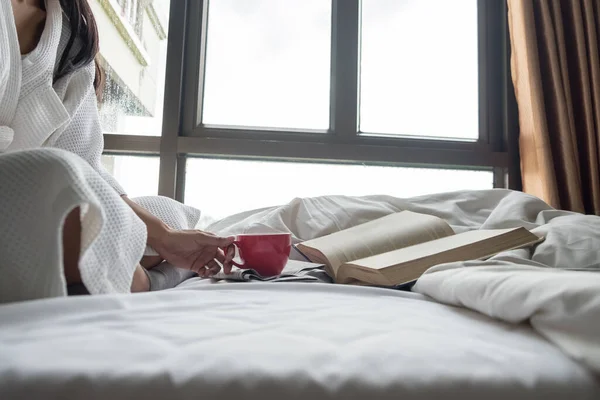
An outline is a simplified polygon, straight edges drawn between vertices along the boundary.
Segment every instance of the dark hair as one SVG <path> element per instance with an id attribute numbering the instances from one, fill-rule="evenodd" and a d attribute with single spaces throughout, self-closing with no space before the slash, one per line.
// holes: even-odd
<path id="1" fill-rule="evenodd" d="M 62 9 L 68 19 L 71 35 L 64 51 L 60 58 L 56 80 L 74 71 L 87 65 L 91 62 L 95 62 L 96 71 L 95 73 L 94 86 L 97 96 L 100 94 L 103 84 L 104 77 L 103 72 L 96 59 L 99 49 L 99 37 L 96 22 L 87 0 L 60 0 Z M 78 45 L 75 54 L 71 54 L 77 41 Z"/>

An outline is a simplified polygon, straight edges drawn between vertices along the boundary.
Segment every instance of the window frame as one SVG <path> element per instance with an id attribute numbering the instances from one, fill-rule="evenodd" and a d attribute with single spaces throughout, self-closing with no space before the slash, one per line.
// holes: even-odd
<path id="1" fill-rule="evenodd" d="M 486 169 L 494 171 L 494 187 L 520 190 L 520 178 L 518 148 L 518 119 L 510 71 L 510 51 L 506 2 L 502 0 L 478 0 L 479 70 L 479 137 L 476 141 L 384 136 L 364 136 L 358 132 L 360 0 L 332 0 L 331 93 L 330 129 L 326 132 L 310 131 L 220 127 L 201 125 L 202 98 L 205 62 L 208 13 L 208 0 L 171 0 L 167 56 L 163 131 L 161 137 L 140 137 L 132 135 L 105 135 L 105 151 L 111 154 L 160 154 L 159 194 L 183 201 L 185 188 L 185 165 L 187 156 L 198 156 L 271 160 L 308 160 L 321 162 L 372 163 L 411 167 Z"/>

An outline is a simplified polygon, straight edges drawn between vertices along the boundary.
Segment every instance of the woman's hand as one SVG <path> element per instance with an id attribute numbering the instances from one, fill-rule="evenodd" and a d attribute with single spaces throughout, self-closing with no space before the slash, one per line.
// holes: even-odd
<path id="1" fill-rule="evenodd" d="M 231 273 L 232 261 L 234 254 L 233 247 L 229 247 L 234 243 L 234 237 L 222 238 L 206 232 L 195 230 L 188 230 L 180 231 L 168 230 L 153 246 L 160 256 L 173 265 L 177 267 L 191 270 L 197 273 L 201 277 L 208 277 L 220 272 L 221 266 L 216 262 L 218 261 L 222 264 L 225 273 Z M 226 254 L 222 249 L 227 249 Z"/>
<path id="2" fill-rule="evenodd" d="M 217 261 L 222 264 L 225 273 L 231 273 L 232 260 L 235 255 L 235 249 L 232 245 L 234 241 L 233 237 L 226 238 L 218 237 L 210 233 L 197 230 L 185 230 L 179 231 L 170 229 L 159 219 L 123 194 L 123 199 L 146 225 L 147 229 L 147 242 L 160 256 L 146 256 L 141 261 L 141 265 L 148 269 L 152 268 L 164 260 L 177 267 L 194 271 L 202 277 L 211 276 L 219 272 L 221 268 Z M 227 249 L 225 255 L 222 249 Z"/>

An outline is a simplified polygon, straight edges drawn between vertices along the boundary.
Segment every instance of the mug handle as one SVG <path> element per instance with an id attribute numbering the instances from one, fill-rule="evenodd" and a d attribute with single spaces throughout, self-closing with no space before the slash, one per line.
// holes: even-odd
<path id="1" fill-rule="evenodd" d="M 235 240 L 232 244 L 225 249 L 225 253 L 229 252 L 229 248 L 234 247 L 234 251 L 237 247 L 237 249 L 239 253 L 240 242 L 237 240 Z M 245 267 L 245 263 L 242 258 L 242 264 L 238 263 L 233 259 L 232 260 L 232 264 L 237 267 L 240 268 L 244 269 Z M 235 253 L 234 256 L 235 258 Z"/>

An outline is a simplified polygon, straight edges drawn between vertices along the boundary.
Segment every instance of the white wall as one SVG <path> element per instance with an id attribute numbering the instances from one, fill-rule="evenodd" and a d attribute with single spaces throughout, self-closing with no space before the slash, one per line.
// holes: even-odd
<path id="1" fill-rule="evenodd" d="M 136 57 L 128 45 L 127 40 L 118 30 L 99 0 L 91 0 L 89 2 L 97 22 L 100 38 L 100 53 L 111 68 L 152 115 L 156 113 L 157 101 L 157 86 L 160 57 L 160 40 L 147 12 L 143 11 L 143 27 L 141 41 L 149 57 L 149 64 L 145 68 Z M 107 2 L 116 4 L 113 0 Z"/>

